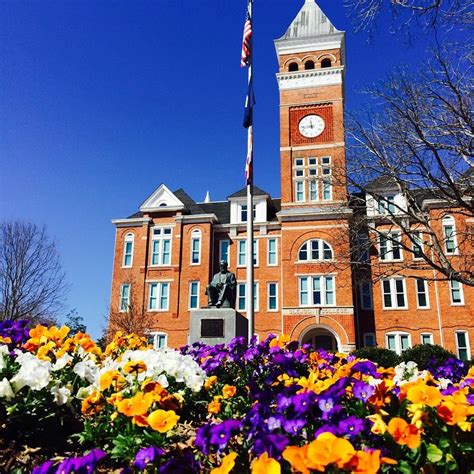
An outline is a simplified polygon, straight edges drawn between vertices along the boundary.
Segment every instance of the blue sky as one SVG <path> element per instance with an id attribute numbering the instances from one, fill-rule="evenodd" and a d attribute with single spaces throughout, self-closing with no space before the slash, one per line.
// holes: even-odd
<path id="1" fill-rule="evenodd" d="M 244 186 L 246 134 L 241 124 L 246 87 L 246 71 L 238 67 L 246 0 L 167 1 L 23 0 L 0 2 L 0 220 L 19 219 L 47 225 L 49 234 L 56 240 L 71 288 L 64 314 L 74 307 L 84 319 L 92 335 L 99 336 L 109 302 L 115 227 L 109 221 L 131 215 L 161 182 L 173 190 L 182 187 L 197 201 L 202 201 L 208 189 L 213 200 L 221 200 Z M 273 196 L 279 197 L 279 141 L 277 67 L 273 39 L 281 37 L 303 4 L 303 0 L 255 0 L 254 11 L 255 145 L 255 183 Z M 366 34 L 355 34 L 340 0 L 319 0 L 319 4 L 337 28 L 347 31 L 346 108 L 365 107 L 368 97 L 359 90 L 387 74 L 396 64 L 407 63 L 413 66 L 423 60 L 429 40 L 421 33 L 408 46 L 399 35 L 390 33 L 390 24 L 383 18 L 373 43 L 368 43 Z"/>

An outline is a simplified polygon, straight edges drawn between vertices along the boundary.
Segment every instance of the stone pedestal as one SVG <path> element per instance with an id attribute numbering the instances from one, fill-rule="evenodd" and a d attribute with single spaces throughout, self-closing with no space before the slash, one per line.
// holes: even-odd
<path id="1" fill-rule="evenodd" d="M 190 330 L 189 343 L 202 342 L 208 345 L 227 344 L 235 337 L 242 336 L 247 340 L 248 334 L 248 322 L 246 318 L 232 308 L 217 308 L 213 307 L 211 308 L 199 309 L 190 311 Z"/>

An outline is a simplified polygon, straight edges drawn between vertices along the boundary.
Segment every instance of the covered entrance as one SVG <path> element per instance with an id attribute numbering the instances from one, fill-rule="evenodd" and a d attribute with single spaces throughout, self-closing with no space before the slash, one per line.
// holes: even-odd
<path id="1" fill-rule="evenodd" d="M 322 349 L 334 352 L 338 352 L 338 343 L 333 333 L 327 329 L 320 327 L 315 328 L 311 329 L 304 334 L 301 340 L 302 344 L 311 344 L 313 349 Z"/>

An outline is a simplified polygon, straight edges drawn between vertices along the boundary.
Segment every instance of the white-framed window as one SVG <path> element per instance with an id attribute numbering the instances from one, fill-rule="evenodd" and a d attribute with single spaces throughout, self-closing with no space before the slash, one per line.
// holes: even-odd
<path id="1" fill-rule="evenodd" d="M 191 265 L 198 265 L 200 264 L 201 254 L 201 231 L 197 229 L 196 229 L 192 231 L 191 236 L 191 262 L 190 260 Z"/>
<path id="2" fill-rule="evenodd" d="M 319 199 L 318 185 L 318 181 L 315 179 L 311 179 L 308 181 L 309 191 L 309 200 L 312 201 L 318 201 Z M 313 171 L 311 168 L 309 171 Z"/>
<path id="3" fill-rule="evenodd" d="M 383 309 L 407 309 L 407 303 L 405 283 L 405 279 L 401 277 L 382 279 L 381 282 L 383 301 Z"/>
<path id="4" fill-rule="evenodd" d="M 358 261 L 365 262 L 369 261 L 370 255 L 370 251 L 371 243 L 368 235 L 361 232 L 357 234 L 356 241 L 355 257 L 356 257 Z"/>
<path id="5" fill-rule="evenodd" d="M 159 349 L 167 347 L 167 333 L 161 332 L 151 332 L 147 334 L 147 342 L 148 344 L 153 346 L 153 349 Z"/>
<path id="6" fill-rule="evenodd" d="M 461 283 L 455 280 L 449 280 L 450 297 L 451 301 L 451 305 L 463 305 L 464 303 L 463 292 L 463 288 Z"/>
<path id="7" fill-rule="evenodd" d="M 458 358 L 462 360 L 466 361 L 471 359 L 469 336 L 468 331 L 455 331 L 456 339 L 456 346 Z"/>
<path id="8" fill-rule="evenodd" d="M 169 282 L 153 282 L 149 284 L 149 296 L 148 311 L 167 311 L 169 308 Z"/>
<path id="9" fill-rule="evenodd" d="M 299 306 L 335 306 L 335 276 L 327 276 L 317 275 L 315 276 L 309 276 L 299 277 Z"/>
<path id="10" fill-rule="evenodd" d="M 417 300 L 417 307 L 421 309 L 425 309 L 429 308 L 429 294 L 427 281 L 425 279 L 417 278 L 415 281 L 415 285 Z"/>
<path id="11" fill-rule="evenodd" d="M 271 238 L 267 240 L 267 265 L 270 266 L 276 266 L 278 263 L 278 254 L 277 239 L 273 238 Z"/>
<path id="12" fill-rule="evenodd" d="M 395 195 L 385 195 L 387 196 L 380 197 L 378 201 L 378 210 L 379 214 L 394 214 L 395 212 Z"/>
<path id="13" fill-rule="evenodd" d="M 239 212 L 240 222 L 247 222 L 248 216 L 248 209 L 247 204 L 240 204 L 239 207 Z M 253 208 L 253 220 L 255 220 L 256 216 L 256 206 L 254 203 Z"/>
<path id="14" fill-rule="evenodd" d="M 229 240 L 221 240 L 219 243 L 219 261 L 226 261 L 230 266 L 230 256 L 229 252 L 230 242 Z"/>
<path id="15" fill-rule="evenodd" d="M 379 235 L 379 252 L 380 260 L 385 261 L 393 261 L 402 260 L 401 237 L 401 233 L 393 233 L 383 234 L 383 233 Z"/>
<path id="16" fill-rule="evenodd" d="M 132 267 L 133 263 L 133 255 L 134 239 L 134 235 L 133 233 L 129 233 L 125 235 L 124 243 L 124 247 L 122 267 L 127 268 L 128 268 Z"/>
<path id="17" fill-rule="evenodd" d="M 267 285 L 267 305 L 268 311 L 277 311 L 278 309 L 278 283 L 274 282 L 269 282 Z"/>
<path id="18" fill-rule="evenodd" d="M 424 248 L 423 239 L 423 233 L 419 231 L 416 231 L 412 233 L 412 243 L 413 259 L 422 259 L 423 257 Z"/>
<path id="19" fill-rule="evenodd" d="M 370 310 L 373 308 L 372 287 L 372 286 L 371 282 L 364 282 L 360 284 L 360 294 L 361 308 L 365 310 Z"/>
<path id="20" fill-rule="evenodd" d="M 164 227 L 154 227 L 152 231 L 152 239 L 151 262 L 151 266 L 170 265 L 171 257 L 171 247 L 172 229 Z"/>
<path id="21" fill-rule="evenodd" d="M 331 180 L 325 178 L 322 182 L 322 199 L 325 200 L 332 200 L 332 184 Z"/>
<path id="22" fill-rule="evenodd" d="M 445 248 L 446 254 L 457 254 L 457 246 L 455 226 L 455 222 L 453 216 L 445 216 L 442 221 Z"/>
<path id="23" fill-rule="evenodd" d="M 237 303 L 237 310 L 245 312 L 246 310 L 246 283 L 237 283 L 237 297 L 236 295 Z M 258 294 L 258 282 L 254 282 L 254 311 L 258 311 L 258 303 L 259 299 Z"/>
<path id="24" fill-rule="evenodd" d="M 396 352 L 399 355 L 405 350 L 411 347 L 411 337 L 409 333 L 399 332 L 393 332 L 389 333 L 386 333 L 386 348 Z"/>
<path id="25" fill-rule="evenodd" d="M 130 284 L 122 284 L 120 288 L 120 292 L 119 311 L 121 312 L 127 312 L 130 304 Z"/>
<path id="26" fill-rule="evenodd" d="M 373 333 L 364 333 L 363 336 L 363 341 L 364 347 L 376 347 L 376 341 L 375 334 Z"/>
<path id="27" fill-rule="evenodd" d="M 301 202 L 305 201 L 304 182 L 305 181 L 296 181 L 295 184 L 295 201 L 297 202 Z"/>
<path id="28" fill-rule="evenodd" d="M 298 253 L 298 261 L 312 261 L 333 260 L 333 251 L 330 245 L 325 241 L 321 239 L 313 239 L 305 242 L 301 247 Z"/>
<path id="29" fill-rule="evenodd" d="M 198 281 L 191 281 L 189 284 L 189 306 L 188 304 L 189 309 L 195 309 L 199 308 L 199 292 L 200 282 Z"/>
<path id="30" fill-rule="evenodd" d="M 246 253 L 247 241 L 245 240 L 239 240 L 238 243 L 238 266 L 246 266 L 247 264 L 246 257 Z M 258 266 L 258 240 L 254 239 L 253 244 L 253 262 L 254 266 Z"/>
<path id="31" fill-rule="evenodd" d="M 420 340 L 421 344 L 429 344 L 433 345 L 433 334 L 429 333 L 421 333 L 420 336 Z"/>

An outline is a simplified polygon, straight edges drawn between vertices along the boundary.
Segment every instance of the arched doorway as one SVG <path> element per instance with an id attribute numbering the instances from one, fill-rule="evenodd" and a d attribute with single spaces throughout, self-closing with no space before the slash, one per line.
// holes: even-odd
<path id="1" fill-rule="evenodd" d="M 327 329 L 320 327 L 315 328 L 311 329 L 304 334 L 302 338 L 302 344 L 311 344 L 312 349 L 322 349 L 334 352 L 338 351 L 338 342 L 336 338 L 332 332 Z"/>

